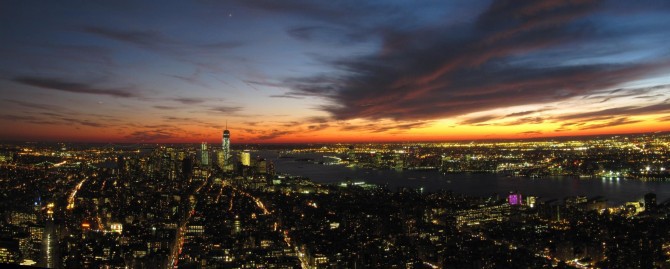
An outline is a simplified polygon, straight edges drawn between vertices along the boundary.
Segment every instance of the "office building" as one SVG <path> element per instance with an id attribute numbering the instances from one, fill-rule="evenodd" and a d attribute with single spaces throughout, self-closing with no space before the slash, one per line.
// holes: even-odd
<path id="1" fill-rule="evenodd" d="M 230 159 L 231 155 L 230 146 L 230 132 L 227 128 L 223 131 L 222 146 L 223 156 L 224 170 L 227 170 L 231 165 Z"/>
<path id="2" fill-rule="evenodd" d="M 199 153 L 199 157 L 200 165 L 203 166 L 209 166 L 210 163 L 209 158 L 209 152 L 207 148 L 207 143 L 205 142 L 204 141 L 201 145 L 201 147 Z"/>
<path id="3" fill-rule="evenodd" d="M 251 164 L 251 155 L 250 151 L 246 150 L 241 152 L 240 153 L 240 162 L 241 162 L 243 166 L 250 166 Z"/>

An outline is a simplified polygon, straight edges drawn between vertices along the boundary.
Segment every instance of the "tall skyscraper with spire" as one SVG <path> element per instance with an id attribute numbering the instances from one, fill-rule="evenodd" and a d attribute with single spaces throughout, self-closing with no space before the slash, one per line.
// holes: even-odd
<path id="1" fill-rule="evenodd" d="M 230 149 L 230 132 L 227 128 L 227 121 L 226 123 L 226 128 L 223 132 L 222 143 L 222 148 L 224 160 L 224 171 L 230 164 L 230 158 L 231 154 Z"/>

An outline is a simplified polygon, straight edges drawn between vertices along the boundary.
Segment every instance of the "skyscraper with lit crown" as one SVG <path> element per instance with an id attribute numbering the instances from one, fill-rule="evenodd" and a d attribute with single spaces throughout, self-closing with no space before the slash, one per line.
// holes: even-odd
<path id="1" fill-rule="evenodd" d="M 230 155 L 231 157 L 230 148 L 230 132 L 227 128 L 227 124 L 226 123 L 226 128 L 223 132 L 222 143 L 222 148 L 224 160 L 224 167 L 228 167 L 230 163 Z"/>
<path id="2" fill-rule="evenodd" d="M 251 154 L 249 150 L 245 150 L 241 152 L 240 153 L 240 162 L 245 166 L 250 166 L 251 164 Z"/>

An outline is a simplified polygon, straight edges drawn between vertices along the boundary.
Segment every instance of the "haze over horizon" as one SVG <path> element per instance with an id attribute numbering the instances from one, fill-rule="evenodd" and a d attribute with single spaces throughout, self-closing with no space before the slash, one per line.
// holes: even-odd
<path id="1" fill-rule="evenodd" d="M 0 107 L 0 141 L 54 141 L 156 143 L 219 141 L 227 120 L 233 143 L 434 141 L 529 138 L 670 131 L 670 2 L 666 1 L 425 1 L 346 1 L 328 2 L 300 0 L 272 1 L 199 1 L 124 1 L 102 2 L 80 1 L 3 1 L 0 5 Z"/>

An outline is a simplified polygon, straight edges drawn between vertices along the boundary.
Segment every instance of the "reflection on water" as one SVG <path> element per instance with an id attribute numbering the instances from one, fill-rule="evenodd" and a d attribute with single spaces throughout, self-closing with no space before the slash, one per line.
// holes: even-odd
<path id="1" fill-rule="evenodd" d="M 619 204 L 629 201 L 634 201 L 642 199 L 643 195 L 649 192 L 656 193 L 660 203 L 670 198 L 670 182 L 645 182 L 620 178 L 589 179 L 565 177 L 553 177 L 536 179 L 512 177 L 494 174 L 472 174 L 468 173 L 444 175 L 435 170 L 421 171 L 406 170 L 400 171 L 349 168 L 341 165 L 320 165 L 319 161 L 329 161 L 322 155 L 311 153 L 293 155 L 294 158 L 279 158 L 277 151 L 259 151 L 254 153 L 275 163 L 276 171 L 297 176 L 305 176 L 318 183 L 331 183 L 349 180 L 363 181 L 380 185 L 385 185 L 394 190 L 400 187 L 418 188 L 422 187 L 427 191 L 450 190 L 459 193 L 480 196 L 495 194 L 505 194 L 511 191 L 517 191 L 525 195 L 531 195 L 538 196 L 546 200 L 551 199 L 562 199 L 567 196 L 581 195 L 589 197 L 602 196 L 608 199 L 611 204 Z M 312 163 L 305 159 L 313 159 Z"/>

